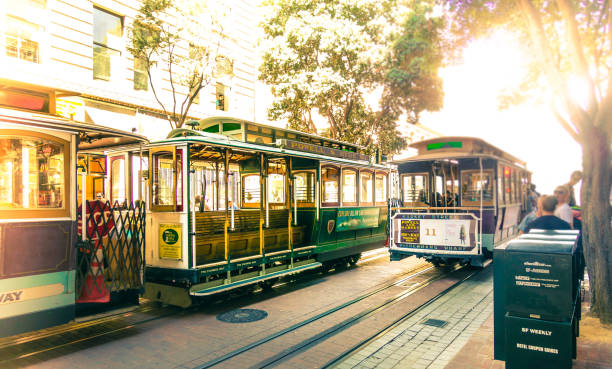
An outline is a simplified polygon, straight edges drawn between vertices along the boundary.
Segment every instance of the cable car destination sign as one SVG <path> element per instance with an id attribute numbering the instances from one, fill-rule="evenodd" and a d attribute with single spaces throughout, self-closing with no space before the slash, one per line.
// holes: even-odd
<path id="1" fill-rule="evenodd" d="M 416 213 L 412 214 L 400 213 L 393 216 L 393 247 L 405 249 L 417 249 L 423 251 L 429 250 L 457 252 L 477 251 L 477 232 L 478 219 L 472 214 L 422 214 Z"/>
<path id="2" fill-rule="evenodd" d="M 292 140 L 282 139 L 278 139 L 276 142 L 277 146 L 283 147 L 287 149 L 306 152 L 316 154 L 324 155 L 353 160 L 358 160 L 369 161 L 369 156 L 357 152 L 347 151 L 336 149 L 329 147 L 311 144 Z"/>

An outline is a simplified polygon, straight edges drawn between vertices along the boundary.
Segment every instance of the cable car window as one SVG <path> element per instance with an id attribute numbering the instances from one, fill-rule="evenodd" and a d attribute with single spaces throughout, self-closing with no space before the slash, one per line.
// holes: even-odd
<path id="1" fill-rule="evenodd" d="M 122 156 L 111 158 L 111 202 L 113 203 L 117 202 L 120 204 L 125 202 L 126 198 L 126 189 L 125 166 L 125 158 Z"/>
<path id="2" fill-rule="evenodd" d="M 511 168 L 507 167 L 504 167 L 504 195 L 505 201 L 506 203 L 510 203 L 512 202 L 511 189 Z"/>
<path id="3" fill-rule="evenodd" d="M 357 171 L 348 169 L 343 169 L 342 174 L 342 205 L 357 205 Z"/>
<path id="4" fill-rule="evenodd" d="M 298 204 L 314 204 L 314 190 L 315 174 L 312 172 L 295 172 L 295 194 Z"/>
<path id="5" fill-rule="evenodd" d="M 285 200 L 285 176 L 281 174 L 268 174 L 268 202 L 274 204 L 284 204 Z"/>
<path id="6" fill-rule="evenodd" d="M 376 173 L 375 180 L 375 198 L 377 204 L 386 204 L 387 198 L 387 175 L 383 173 Z"/>
<path id="7" fill-rule="evenodd" d="M 521 186 L 519 178 L 519 173 L 516 169 L 514 170 L 513 171 L 513 176 L 514 192 L 514 196 L 515 202 L 520 202 L 521 198 L 520 194 L 521 190 Z"/>
<path id="8" fill-rule="evenodd" d="M 404 203 L 422 203 L 424 204 L 429 202 L 427 185 L 428 179 L 428 174 L 409 174 L 402 176 L 402 198 Z"/>
<path id="9" fill-rule="evenodd" d="M 323 167 L 321 170 L 322 192 L 322 206 L 337 206 L 339 203 L 339 169 L 334 167 Z"/>
<path id="10" fill-rule="evenodd" d="M 173 210 L 182 211 L 182 159 L 180 153 L 177 149 L 176 158 L 176 189 L 175 186 L 175 167 L 172 153 L 168 152 L 153 153 L 153 165 L 152 186 L 153 206 L 172 207 L 164 209 L 159 208 L 156 210 Z M 176 209 L 173 208 L 176 204 Z"/>
<path id="11" fill-rule="evenodd" d="M 260 203 L 260 178 L 259 174 L 252 174 L 243 176 L 243 197 L 242 202 L 244 207 L 254 207 Z"/>
<path id="12" fill-rule="evenodd" d="M 463 205 L 470 205 L 475 202 L 479 203 L 482 197 L 483 203 L 489 203 L 493 201 L 493 189 L 492 182 L 493 174 L 491 170 L 487 170 L 482 172 L 478 171 L 463 171 L 461 179 L 462 189 L 461 197 Z"/>
<path id="13" fill-rule="evenodd" d="M 138 155 L 134 155 L 132 158 L 132 163 L 133 173 L 135 173 L 132 177 L 132 198 L 135 200 L 142 200 L 147 198 L 147 188 L 145 185 L 145 181 L 143 181 L 143 173 L 148 172 L 148 158 L 144 156 L 142 158 Z M 141 191 L 142 198 L 139 196 Z M 139 185 L 141 188 L 139 193 Z"/>
<path id="14" fill-rule="evenodd" d="M 444 206 L 444 199 L 445 195 L 444 186 L 444 177 L 442 176 L 436 175 L 434 178 L 434 183 L 435 193 L 434 193 L 436 204 L 435 206 L 440 206 L 438 207 Z"/>
<path id="15" fill-rule="evenodd" d="M 373 190 L 374 188 L 373 177 L 372 172 L 360 171 L 360 205 L 373 205 Z"/>
<path id="16" fill-rule="evenodd" d="M 497 193 L 499 205 L 503 205 L 505 203 L 504 192 L 504 180 L 503 171 L 503 167 L 500 163 L 500 165 L 498 165 L 497 180 L 497 189 L 498 193 Z"/>
<path id="17" fill-rule="evenodd" d="M 447 179 L 446 184 L 446 189 L 445 200 L 446 206 L 457 206 L 458 200 L 458 184 L 459 186 L 458 180 L 455 180 Z"/>
<path id="18" fill-rule="evenodd" d="M 30 209 L 66 209 L 66 168 L 68 149 L 66 143 L 40 137 L 30 137 L 0 136 L 0 209 L 7 210 Z"/>

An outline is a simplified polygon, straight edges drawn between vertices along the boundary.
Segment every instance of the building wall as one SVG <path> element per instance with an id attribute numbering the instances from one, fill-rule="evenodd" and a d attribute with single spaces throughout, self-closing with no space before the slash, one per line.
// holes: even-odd
<path id="1" fill-rule="evenodd" d="M 139 132 L 154 138 L 164 137 L 171 126 L 160 113 L 160 107 L 154 98 L 150 86 L 147 91 L 134 89 L 134 59 L 127 49 L 127 30 L 131 25 L 140 5 L 140 0 L 98 0 L 94 2 L 87 0 L 1 0 L 0 13 L 0 30 L 3 34 L 0 40 L 0 62 L 3 66 L 0 70 L 0 89 L 7 87 L 49 92 L 58 98 L 58 113 L 75 119 L 127 130 L 134 128 Z M 224 28 L 224 39 L 219 48 L 219 53 L 228 57 L 233 61 L 234 77 L 214 80 L 200 94 L 200 103 L 192 106 L 188 116 L 199 118 L 215 115 L 227 115 L 253 120 L 255 115 L 255 83 L 257 76 L 257 69 L 255 52 L 256 18 L 248 15 L 256 14 L 256 5 L 247 0 L 227 0 L 222 3 L 228 14 Z M 111 62 L 111 77 L 109 81 L 93 78 L 94 7 L 104 10 L 123 18 L 122 36 L 114 42 L 121 56 Z M 6 35 L 16 35 L 22 40 L 30 40 L 38 43 L 38 56 L 34 62 L 7 55 L 6 49 L 12 45 Z M 167 72 L 163 67 L 159 67 L 153 78 L 161 100 L 171 109 L 172 96 Z M 224 83 L 228 110 L 224 112 L 216 109 L 217 92 L 216 85 L 218 81 Z M 187 47 L 179 46 L 180 52 L 187 53 Z M 51 113 L 56 109 L 51 103 Z"/>

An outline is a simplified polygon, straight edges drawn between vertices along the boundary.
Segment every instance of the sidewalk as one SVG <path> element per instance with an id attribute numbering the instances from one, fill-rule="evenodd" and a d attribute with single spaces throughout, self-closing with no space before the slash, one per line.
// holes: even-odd
<path id="1" fill-rule="evenodd" d="M 354 353 L 335 367 L 339 369 L 359 368 L 402 369 L 419 369 L 423 368 L 440 369 L 504 369 L 505 362 L 493 360 L 493 306 L 492 266 L 481 273 L 451 291 L 367 346 Z M 612 369 L 612 326 L 602 327 L 598 320 L 590 317 L 585 309 L 580 325 L 577 359 L 573 361 L 573 368 L 604 369 Z M 444 326 L 436 327 L 426 324 L 430 318 Z M 585 302 L 584 309 L 589 305 Z"/>
<path id="2" fill-rule="evenodd" d="M 612 326 L 606 328 L 602 327 L 598 320 L 584 315 L 580 323 L 580 335 L 577 342 L 578 348 L 577 359 L 573 360 L 573 368 L 580 369 L 612 369 Z M 491 315 L 474 335 L 470 339 L 460 352 L 456 354 L 445 368 L 452 369 L 503 369 L 505 366 L 504 362 L 493 360 L 493 316 Z"/>

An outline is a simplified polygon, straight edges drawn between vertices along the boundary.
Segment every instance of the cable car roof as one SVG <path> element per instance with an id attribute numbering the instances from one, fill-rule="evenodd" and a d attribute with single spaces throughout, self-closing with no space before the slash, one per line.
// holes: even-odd
<path id="1" fill-rule="evenodd" d="M 221 147 L 233 148 L 249 152 L 262 152 L 284 156 L 288 155 L 297 157 L 301 157 L 330 162 L 334 162 L 352 165 L 377 167 L 381 169 L 386 168 L 386 165 L 374 164 L 366 160 L 354 160 L 316 153 L 289 149 L 283 146 L 283 140 L 278 140 L 275 146 L 258 144 L 237 140 L 230 137 L 218 134 L 182 128 L 171 131 L 170 138 L 153 142 L 148 147 L 174 145 L 184 143 L 223 146 Z"/>
<path id="2" fill-rule="evenodd" d="M 108 127 L 78 122 L 54 115 L 37 113 L 11 109 L 0 108 L 0 121 L 28 126 L 61 131 L 79 134 L 79 142 L 78 151 L 104 149 L 115 146 L 121 146 L 130 145 L 148 142 L 147 138 L 141 135 Z"/>
<path id="3" fill-rule="evenodd" d="M 526 163 L 520 159 L 479 138 L 462 136 L 448 136 L 446 137 L 438 137 L 413 143 L 408 146 L 418 150 L 418 154 L 412 157 L 392 162 L 394 164 L 417 161 L 475 157 L 494 157 L 506 160 L 518 165 L 525 167 Z"/>
<path id="4" fill-rule="evenodd" d="M 241 126 L 245 126 L 261 128 L 277 132 L 281 132 L 285 135 L 288 133 L 301 138 L 306 138 L 323 143 L 336 145 L 350 148 L 356 151 L 361 151 L 366 150 L 364 146 L 337 140 L 313 134 L 286 128 L 282 128 L 240 119 L 231 117 L 219 116 L 213 116 L 197 121 L 197 130 L 204 130 L 212 126 L 229 123 L 239 124 Z"/>

